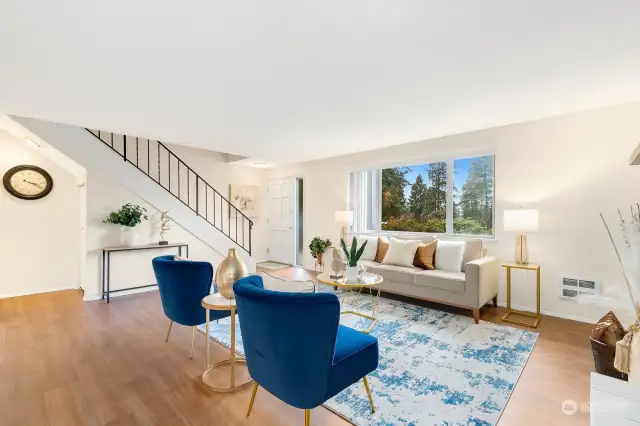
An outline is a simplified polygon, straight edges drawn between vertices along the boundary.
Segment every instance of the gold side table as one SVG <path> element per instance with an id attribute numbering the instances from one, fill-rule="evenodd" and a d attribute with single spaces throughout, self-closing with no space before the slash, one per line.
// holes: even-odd
<path id="1" fill-rule="evenodd" d="M 252 382 L 254 380 L 249 380 L 240 384 L 235 384 L 235 370 L 236 364 L 246 364 L 245 360 L 237 356 L 235 352 L 235 325 L 236 303 L 235 299 L 228 299 L 224 297 L 219 293 L 215 293 L 207 296 L 202 299 L 202 305 L 206 311 L 206 368 L 201 378 L 204 386 L 213 391 L 218 392 L 233 392 L 241 389 Z M 230 358 L 210 366 L 210 310 L 230 311 Z M 230 365 L 230 371 L 229 386 L 218 387 L 208 383 L 208 377 L 216 368 L 226 364 Z"/>
<path id="2" fill-rule="evenodd" d="M 515 324 L 536 328 L 540 320 L 540 265 L 532 263 L 522 264 L 514 262 L 510 262 L 502 265 L 506 269 L 507 303 L 506 312 L 502 318 L 503 321 Z M 536 307 L 536 313 L 513 310 L 511 308 L 511 269 L 516 269 L 531 270 L 536 272 L 536 292 L 537 296 Z M 533 322 L 522 321 L 510 318 L 508 317 L 513 314 L 533 318 Z"/>

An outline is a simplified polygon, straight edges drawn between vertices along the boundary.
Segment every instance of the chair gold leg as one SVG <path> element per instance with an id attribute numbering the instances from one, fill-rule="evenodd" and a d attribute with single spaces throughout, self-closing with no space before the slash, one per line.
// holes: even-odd
<path id="1" fill-rule="evenodd" d="M 375 407 L 373 401 L 372 396 L 368 382 L 366 375 L 365 377 L 364 375 L 363 380 L 368 397 L 371 407 L 372 413 L 375 413 Z"/>
<path id="2" fill-rule="evenodd" d="M 169 326 L 168 330 L 166 335 L 165 342 L 169 342 L 168 341 L 170 335 L 171 329 L 172 331 L 173 320 L 171 320 Z"/>
<path id="3" fill-rule="evenodd" d="M 255 398 L 257 391 L 259 386 L 257 382 L 254 382 L 254 386 L 253 388 L 251 397 L 247 413 L 247 417 L 249 417 L 251 413 Z"/>
<path id="4" fill-rule="evenodd" d="M 192 337 L 191 344 L 190 359 L 193 359 L 194 355 L 194 348 L 196 331 L 196 327 L 194 325 L 192 328 Z"/>
<path id="5" fill-rule="evenodd" d="M 310 426 L 310 409 L 305 409 L 305 426 Z"/>

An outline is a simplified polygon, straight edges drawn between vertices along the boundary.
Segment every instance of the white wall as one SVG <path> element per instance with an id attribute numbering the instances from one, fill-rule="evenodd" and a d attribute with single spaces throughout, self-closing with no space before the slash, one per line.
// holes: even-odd
<path id="1" fill-rule="evenodd" d="M 159 229 L 160 212 L 142 199 L 99 171 L 89 170 L 87 182 L 87 263 L 83 286 L 86 300 L 97 299 L 100 295 L 101 282 L 100 267 L 103 247 L 120 246 L 120 233 L 119 226 L 101 223 L 105 217 L 112 211 L 129 202 L 147 208 L 149 219 L 134 228 L 138 236 L 138 244 L 155 243 L 160 240 Z M 151 258 L 165 254 L 178 254 L 177 248 L 160 248 L 155 250 L 118 253 L 111 254 L 111 290 L 156 283 L 151 264 Z M 175 223 L 171 223 L 172 228 L 164 237 L 171 242 L 181 242 L 189 244 L 189 258 L 210 262 L 216 266 L 223 260 L 223 256 Z"/>
<path id="2" fill-rule="evenodd" d="M 39 150 L 28 145 L 23 141 L 0 129 L 0 174 L 3 175 L 10 168 L 17 165 L 28 164 L 41 167 L 51 174 L 54 184 L 52 192 L 46 198 L 31 201 L 21 200 L 10 195 L 4 188 L 0 188 L 0 298 L 80 287 L 81 262 L 80 255 L 81 247 L 80 236 L 81 228 L 80 205 L 81 201 L 80 192 L 75 176 L 64 168 L 46 158 Z"/>
<path id="3" fill-rule="evenodd" d="M 609 307 L 577 303 L 557 298 L 557 284 L 562 274 L 601 280 L 603 285 L 624 292 L 624 285 L 613 250 L 599 217 L 600 211 L 615 219 L 616 210 L 640 201 L 640 167 L 628 166 L 628 158 L 640 138 L 640 102 L 602 109 L 419 142 L 278 168 L 269 171 L 269 178 L 300 176 L 304 178 L 304 233 L 306 242 L 316 235 L 338 240 L 340 227 L 334 223 L 334 211 L 348 208 L 348 171 L 392 165 L 419 163 L 429 159 L 489 152 L 495 153 L 496 239 L 485 243 L 489 253 L 505 261 L 513 259 L 514 235 L 502 231 L 503 210 L 522 206 L 538 209 L 540 214 L 540 231 L 529 236 L 530 258 L 542 265 L 542 310 L 550 314 L 585 320 L 597 320 Z M 521 272 L 514 275 L 513 304 L 533 310 L 535 306 L 535 277 Z M 500 303 L 505 301 L 504 271 L 501 271 Z M 305 248 L 304 266 L 313 269 L 313 260 Z"/>

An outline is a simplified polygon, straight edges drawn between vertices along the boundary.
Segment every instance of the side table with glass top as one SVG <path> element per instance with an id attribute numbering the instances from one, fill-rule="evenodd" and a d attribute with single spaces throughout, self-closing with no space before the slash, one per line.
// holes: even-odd
<path id="1" fill-rule="evenodd" d="M 506 287 L 507 302 L 506 311 L 502 318 L 503 321 L 515 324 L 536 328 L 538 325 L 541 317 L 540 306 L 540 265 L 532 263 L 523 264 L 514 262 L 504 263 L 503 266 L 506 270 Z M 513 310 L 511 307 L 511 269 L 518 269 L 536 271 L 536 313 Z M 534 321 L 524 321 L 511 318 L 513 314 L 517 315 L 532 318 Z"/>
<path id="2" fill-rule="evenodd" d="M 378 320 L 378 309 L 381 291 L 378 285 L 384 281 L 382 276 L 372 273 L 364 273 L 354 282 L 348 282 L 345 277 L 335 279 L 331 277 L 331 273 L 326 272 L 318 275 L 316 281 L 339 289 L 338 296 L 340 301 L 341 309 L 344 305 L 348 305 L 351 297 L 358 297 L 362 295 L 362 290 L 368 288 L 370 296 L 372 297 L 372 308 L 370 314 L 352 309 L 342 310 L 341 314 L 349 314 L 358 316 L 372 321 L 369 327 L 362 332 L 369 334 L 373 329 Z M 378 292 L 374 296 L 374 291 Z"/>
<path id="3" fill-rule="evenodd" d="M 236 384 L 235 372 L 236 364 L 241 364 L 246 365 L 246 361 L 235 353 L 235 325 L 236 303 L 235 299 L 227 299 L 219 293 L 215 293 L 207 296 L 202 299 L 202 305 L 206 311 L 206 368 L 201 377 L 203 386 L 211 390 L 217 392 L 233 392 L 242 389 L 253 381 L 250 379 L 240 384 Z M 210 324 L 209 311 L 211 310 L 230 311 L 230 358 L 219 362 L 213 365 L 210 364 Z M 224 365 L 229 365 L 230 369 L 229 386 L 215 386 L 210 383 L 210 377 L 215 369 Z"/>

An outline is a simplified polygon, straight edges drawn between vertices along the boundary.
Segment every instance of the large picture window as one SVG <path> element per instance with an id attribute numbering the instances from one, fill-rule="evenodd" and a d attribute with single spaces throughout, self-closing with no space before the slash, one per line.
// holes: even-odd
<path id="1" fill-rule="evenodd" d="M 460 158 L 437 162 L 352 173 L 350 179 L 351 208 L 354 212 L 353 231 L 364 232 L 373 230 L 473 235 L 493 235 L 494 169 L 494 156 L 481 156 L 483 157 Z"/>

